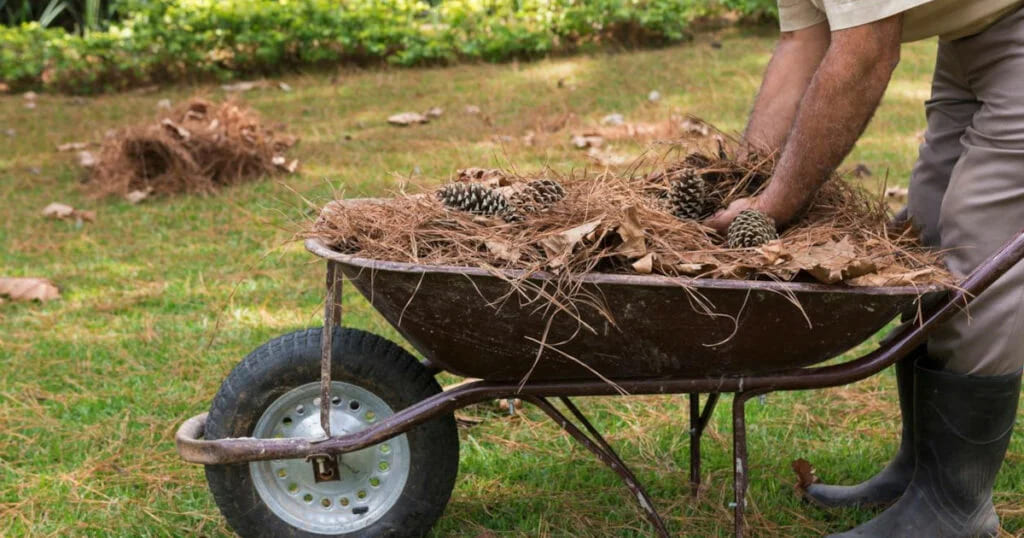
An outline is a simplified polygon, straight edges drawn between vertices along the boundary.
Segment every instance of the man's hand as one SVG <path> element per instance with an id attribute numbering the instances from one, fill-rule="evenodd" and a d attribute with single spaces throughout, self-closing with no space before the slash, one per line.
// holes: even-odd
<path id="1" fill-rule="evenodd" d="M 758 206 L 758 198 L 741 198 L 734 201 L 726 208 L 717 212 L 716 214 L 704 221 L 705 225 L 714 229 L 724 237 L 732 221 L 744 210 L 751 209 L 761 210 Z"/>
<path id="2" fill-rule="evenodd" d="M 780 228 L 785 226 L 802 211 L 821 185 L 849 153 L 876 109 L 899 59 L 902 16 L 898 14 L 876 22 L 833 32 L 826 52 L 799 103 L 796 116 L 772 176 L 764 190 L 755 198 L 739 199 L 704 223 L 720 233 L 726 232 L 730 223 L 743 209 L 756 209 L 774 219 Z"/>

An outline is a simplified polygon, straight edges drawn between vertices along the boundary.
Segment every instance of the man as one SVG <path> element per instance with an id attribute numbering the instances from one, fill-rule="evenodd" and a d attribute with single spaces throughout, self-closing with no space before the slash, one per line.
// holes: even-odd
<path id="1" fill-rule="evenodd" d="M 956 275 L 965 275 L 1024 227 L 1024 11 L 1021 0 L 779 0 L 782 35 L 767 69 L 744 136 L 751 145 L 782 150 L 774 175 L 762 195 L 737 201 L 706 222 L 721 233 L 742 209 L 757 208 L 784 226 L 798 216 L 822 182 L 845 158 L 876 109 L 899 58 L 900 42 L 938 35 L 940 39 L 931 98 L 926 104 L 927 130 L 911 179 L 908 212 L 926 244 L 947 250 L 946 263 Z M 898 452 L 886 468 L 861 485 L 845 487 L 816 484 L 806 490 L 807 499 L 825 506 L 891 505 L 874 519 L 840 536 L 917 537 L 994 536 L 1000 524 L 992 503 L 992 488 L 1012 434 L 1024 361 L 1024 264 L 1019 264 L 974 301 L 970 309 L 935 331 L 926 345 L 896 367 L 904 432 Z"/>

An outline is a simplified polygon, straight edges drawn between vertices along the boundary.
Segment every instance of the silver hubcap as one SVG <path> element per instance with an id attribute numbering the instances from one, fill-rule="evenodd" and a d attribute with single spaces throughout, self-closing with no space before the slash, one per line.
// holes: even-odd
<path id="1" fill-rule="evenodd" d="M 302 459 L 250 462 L 251 477 L 261 499 L 277 516 L 291 525 L 308 532 L 323 534 L 339 534 L 357 531 L 373 524 L 393 507 L 403 491 L 410 470 L 410 454 L 407 437 L 403 434 L 378 445 L 338 456 L 339 480 L 316 483 L 311 463 Z M 319 422 L 320 392 L 319 383 L 314 382 L 295 388 L 274 401 L 257 422 L 252 436 L 259 438 L 295 437 L 321 440 L 325 436 Z M 371 392 L 352 384 L 333 380 L 330 400 L 332 433 L 337 436 L 359 431 L 393 414 L 393 410 L 381 399 Z"/>

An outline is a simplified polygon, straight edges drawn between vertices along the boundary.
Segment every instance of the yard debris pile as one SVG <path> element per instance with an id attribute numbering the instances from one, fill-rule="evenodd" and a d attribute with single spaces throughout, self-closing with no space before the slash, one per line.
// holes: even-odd
<path id="1" fill-rule="evenodd" d="M 90 166 L 86 187 L 95 196 L 119 195 L 126 198 L 138 197 L 138 193 L 152 194 L 194 193 L 209 194 L 221 187 L 275 173 L 295 172 L 299 161 L 285 157 L 285 152 L 298 141 L 295 137 L 280 133 L 264 124 L 254 111 L 234 101 L 216 103 L 197 98 L 165 112 L 154 121 L 121 129 L 106 138 L 94 163 Z"/>
<path id="2" fill-rule="evenodd" d="M 522 218 L 503 218 L 503 211 L 464 211 L 450 205 L 451 185 L 427 194 L 399 193 L 396 197 L 365 202 L 334 201 L 326 206 L 306 234 L 321 239 L 335 249 L 372 259 L 440 265 L 545 271 L 569 277 L 595 271 L 734 279 L 813 280 L 833 284 L 841 282 L 851 286 L 952 285 L 955 279 L 943 269 L 939 255 L 920 246 L 911 230 L 889 230 L 884 198 L 870 195 L 835 175 L 827 182 L 804 213 L 774 241 L 770 230 L 760 232 L 768 242 L 755 247 L 730 248 L 724 239 L 695 218 L 687 218 L 678 211 L 678 181 L 695 175 L 703 180 L 711 209 L 724 207 L 736 199 L 760 193 L 771 176 L 776 158 L 751 152 L 741 160 L 728 157 L 741 154 L 737 142 L 718 137 L 718 147 L 691 153 L 675 146 L 654 163 L 637 162 L 626 173 L 574 174 L 562 175 L 549 171 L 529 178 L 501 170 L 471 169 L 461 171 L 456 181 L 487 187 L 511 200 L 522 186 L 539 180 L 556 181 L 564 190 L 564 198 Z M 706 217 L 709 209 L 692 212 Z"/>

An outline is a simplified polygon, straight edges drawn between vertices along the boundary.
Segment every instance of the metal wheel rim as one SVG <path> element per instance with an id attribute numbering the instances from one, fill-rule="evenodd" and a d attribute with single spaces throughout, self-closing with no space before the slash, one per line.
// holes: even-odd
<path id="1" fill-rule="evenodd" d="M 339 456 L 340 480 L 316 483 L 310 463 L 302 459 L 250 462 L 251 478 L 261 499 L 275 515 L 294 527 L 316 534 L 343 534 L 365 529 L 383 517 L 397 502 L 404 488 L 410 469 L 410 451 L 406 435 L 402 434 L 380 444 Z M 322 440 L 324 434 L 319 422 L 320 390 L 319 383 L 313 382 L 293 389 L 275 400 L 259 418 L 252 435 L 257 438 L 296 437 Z M 331 428 L 334 435 L 353 433 L 393 414 L 393 410 L 380 398 L 371 392 L 356 385 L 332 380 L 331 395 Z"/>

